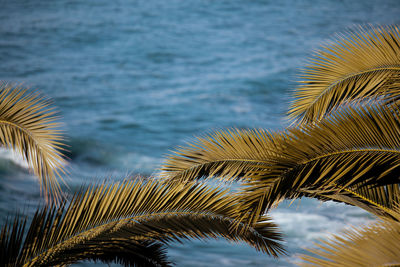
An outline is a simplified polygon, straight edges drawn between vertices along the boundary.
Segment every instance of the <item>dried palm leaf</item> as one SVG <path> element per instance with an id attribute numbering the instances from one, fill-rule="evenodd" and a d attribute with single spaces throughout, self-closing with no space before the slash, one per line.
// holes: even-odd
<path id="1" fill-rule="evenodd" d="M 232 241 L 244 241 L 256 249 L 276 257 L 284 251 L 280 243 L 281 237 L 274 224 L 266 216 L 252 227 L 240 226 L 238 233 L 230 230 L 235 221 L 231 215 L 237 205 L 232 195 L 225 191 L 193 183 L 184 185 L 175 184 L 166 185 L 156 181 L 136 181 L 128 180 L 110 185 L 93 186 L 76 194 L 70 203 L 59 207 L 46 208 L 37 212 L 24 238 L 24 223 L 20 221 L 7 225 L 3 228 L 0 241 L 1 266 L 43 266 L 66 265 L 82 260 L 118 260 L 128 266 L 134 266 L 130 260 L 139 265 L 136 261 L 141 260 L 155 263 L 142 266 L 166 266 L 165 258 L 158 252 L 159 248 L 157 244 L 185 238 L 211 238 L 222 237 Z M 142 250 L 146 251 L 150 247 L 149 253 L 142 253 Z"/>
<path id="2" fill-rule="evenodd" d="M 61 175 L 64 171 L 65 160 L 61 152 L 64 146 L 61 132 L 57 129 L 60 125 L 56 121 L 57 117 L 54 108 L 50 107 L 50 103 L 42 97 L 36 93 L 29 93 L 20 86 L 15 87 L 6 83 L 0 83 L 0 143 L 7 148 L 13 149 L 23 156 L 33 170 L 34 174 L 39 177 L 40 186 L 42 191 L 46 197 L 50 196 L 50 200 L 59 201 L 61 194 L 58 178 L 62 181 Z"/>
<path id="3" fill-rule="evenodd" d="M 316 51 L 309 63 L 303 71 L 301 86 L 294 91 L 295 98 L 289 111 L 289 117 L 293 118 L 302 123 L 310 122 L 319 120 L 337 106 L 352 100 L 375 96 L 383 97 L 387 100 L 399 99 L 400 93 L 399 86 L 392 86 L 394 82 L 398 85 L 400 77 L 400 29 L 395 26 L 386 26 L 384 27 L 360 27 L 358 31 L 351 31 L 344 35 L 340 35 L 328 44 L 323 46 L 321 50 Z"/>
<path id="4" fill-rule="evenodd" d="M 361 228 L 354 228 L 345 231 L 341 236 L 335 235 L 329 240 L 321 240 L 320 244 L 315 245 L 319 248 L 307 250 L 315 255 L 299 255 L 305 261 L 300 266 L 322 266 L 333 267 L 346 266 L 350 267 L 357 266 L 400 266 L 400 222 L 399 224 L 400 215 L 393 212 L 396 221 L 390 220 L 380 221 Z"/>

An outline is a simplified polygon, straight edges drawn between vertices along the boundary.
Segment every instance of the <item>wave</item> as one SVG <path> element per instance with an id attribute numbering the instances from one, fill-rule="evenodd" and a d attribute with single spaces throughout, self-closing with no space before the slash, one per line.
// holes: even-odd
<path id="1" fill-rule="evenodd" d="M 28 162 L 19 154 L 16 151 L 2 147 L 0 147 L 0 173 L 9 173 L 22 172 L 26 172 L 29 168 Z"/>

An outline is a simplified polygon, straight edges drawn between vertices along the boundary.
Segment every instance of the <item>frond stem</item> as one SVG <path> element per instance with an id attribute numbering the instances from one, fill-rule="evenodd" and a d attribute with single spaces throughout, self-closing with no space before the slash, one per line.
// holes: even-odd
<path id="1" fill-rule="evenodd" d="M 383 67 L 379 67 L 362 71 L 358 72 L 352 73 L 336 81 L 325 89 L 325 90 L 314 99 L 309 105 L 310 106 L 314 105 L 321 97 L 333 89 L 334 87 L 348 79 L 359 76 L 364 75 L 362 74 L 372 73 L 376 71 L 399 71 L 400 73 L 400 66 L 394 65 L 396 66 Z"/>
<path id="2" fill-rule="evenodd" d="M 393 211 L 383 206 L 378 203 L 375 202 L 370 199 L 363 196 L 354 191 L 339 185 L 335 184 L 333 184 L 337 187 L 343 190 L 356 196 L 373 205 L 374 205 L 383 210 L 389 214 L 391 214 Z"/>
<path id="3" fill-rule="evenodd" d="M 313 158 L 302 162 L 297 165 L 304 165 L 310 163 L 314 161 L 328 157 L 337 155 L 350 153 L 365 152 L 383 152 L 396 154 L 400 154 L 400 151 L 398 150 L 386 149 L 376 149 L 370 148 L 372 149 L 358 149 L 341 151 L 329 153 Z"/>
<path id="4" fill-rule="evenodd" d="M 4 124 L 12 126 L 19 129 L 24 132 L 28 135 L 33 139 L 34 139 L 34 138 L 31 132 L 25 128 L 17 124 L 10 122 L 11 121 L 0 120 L 0 124 Z"/>
<path id="5" fill-rule="evenodd" d="M 193 165 L 189 168 L 182 171 L 180 172 L 187 172 L 191 170 L 199 167 L 203 165 L 215 163 L 234 162 L 239 162 L 244 163 L 242 162 L 253 163 L 269 164 L 271 163 L 270 161 L 262 160 L 244 159 L 221 159 L 223 160 L 208 161 L 201 163 Z"/>

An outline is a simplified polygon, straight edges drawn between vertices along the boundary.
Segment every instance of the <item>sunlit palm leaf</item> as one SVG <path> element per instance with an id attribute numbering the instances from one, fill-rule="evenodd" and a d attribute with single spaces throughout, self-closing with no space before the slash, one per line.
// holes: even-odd
<path id="1" fill-rule="evenodd" d="M 60 175 L 64 170 L 65 161 L 61 153 L 64 146 L 62 143 L 63 138 L 59 130 L 57 130 L 59 125 L 56 121 L 55 111 L 50 106 L 49 102 L 37 94 L 33 93 L 28 93 L 26 89 L 21 88 L 20 86 L 14 87 L 5 83 L 0 83 L 0 141 L 4 147 L 13 149 L 25 158 L 34 172 L 39 178 L 41 189 L 46 197 L 51 196 L 51 200 L 58 201 L 60 196 L 60 186 L 57 178 L 62 179 Z"/>
<path id="2" fill-rule="evenodd" d="M 252 175 L 270 165 L 270 160 L 276 156 L 276 147 L 284 136 L 267 132 L 263 130 L 235 130 L 220 131 L 205 137 L 199 138 L 187 146 L 179 148 L 175 153 L 168 157 L 163 166 L 161 176 L 171 181 L 175 181 L 179 182 L 190 181 L 201 178 L 217 176 L 223 180 L 228 181 L 232 181 L 238 178 L 247 178 Z"/>
<path id="3" fill-rule="evenodd" d="M 393 87 L 391 83 L 398 83 L 400 76 L 400 30 L 395 26 L 387 26 L 385 27 L 371 27 L 361 28 L 357 31 L 350 32 L 345 35 L 340 35 L 334 40 L 317 51 L 310 60 L 310 64 L 305 68 L 302 77 L 301 86 L 294 91 L 295 99 L 289 112 L 289 116 L 301 122 L 310 122 L 318 120 L 333 109 L 341 104 L 351 100 L 374 96 L 399 99 L 400 91 L 398 86 Z"/>
<path id="4" fill-rule="evenodd" d="M 349 106 L 340 110 L 316 124 L 292 128 L 280 133 L 267 133 L 261 130 L 247 131 L 221 132 L 207 138 L 199 139 L 192 147 L 181 149 L 179 153 L 170 157 L 163 168 L 165 176 L 173 180 L 191 180 L 213 175 L 228 176 L 231 180 L 241 176 L 246 178 L 244 188 L 240 194 L 242 217 L 252 214 L 254 220 L 275 202 L 285 198 L 293 198 L 303 196 L 312 196 L 325 199 L 330 195 L 333 200 L 339 192 L 343 192 L 343 197 L 335 199 L 351 204 L 362 203 L 366 206 L 375 203 L 386 203 L 386 199 L 395 195 L 398 199 L 398 192 L 389 189 L 388 185 L 399 183 L 398 171 L 400 167 L 400 122 L 397 106 L 384 106 L 374 105 L 356 108 Z M 372 186 L 384 186 L 377 190 L 367 190 L 368 183 Z M 358 195 L 352 194 L 342 188 L 360 191 Z M 372 209 L 380 209 L 376 204 Z M 362 200 L 359 195 L 367 198 Z M 361 189 L 361 184 L 366 187 Z"/>
<path id="5" fill-rule="evenodd" d="M 123 262 L 137 246 L 146 250 L 147 244 L 142 241 L 160 242 L 164 243 L 173 240 L 179 240 L 183 238 L 211 238 L 222 237 L 232 241 L 244 241 L 256 249 L 275 256 L 285 252 L 279 242 L 281 238 L 274 224 L 265 217 L 253 227 L 248 228 L 243 224 L 236 233 L 231 231 L 232 226 L 235 222 L 231 215 L 234 211 L 237 204 L 229 192 L 196 184 L 178 185 L 167 185 L 154 181 L 125 181 L 119 184 L 94 186 L 76 195 L 67 207 L 54 208 L 38 212 L 31 224 L 26 238 L 23 240 L 22 234 L 8 234 L 9 238 L 2 237 L 0 244 L 3 255 L 9 255 L 2 260 L 14 266 L 49 266 L 63 264 L 69 264 L 84 259 L 90 260 L 117 259 Z M 17 255 L 7 253 L 11 251 L 20 251 Z M 87 252 L 81 249 L 90 246 Z M 19 230 L 20 224 L 15 225 Z"/>
<path id="6" fill-rule="evenodd" d="M 399 183 L 400 151 L 400 120 L 397 106 L 377 106 L 372 107 L 349 108 L 338 111 L 330 117 L 324 119 L 315 125 L 308 125 L 301 128 L 288 130 L 285 140 L 282 145 L 281 157 L 271 160 L 271 165 L 266 168 L 263 176 L 250 182 L 243 191 L 243 210 L 251 214 L 256 210 L 260 213 L 282 198 L 293 198 L 305 195 L 310 197 L 310 192 L 315 191 L 315 197 L 331 194 L 333 199 L 339 191 L 348 196 L 354 195 L 352 202 L 361 196 L 365 198 L 362 202 L 385 203 L 385 207 L 391 205 L 384 200 L 391 196 L 398 200 L 398 188 L 387 186 Z M 355 192 L 359 191 L 359 195 L 349 194 L 348 188 Z M 367 190 L 372 187 L 380 186 L 379 190 Z M 255 218 L 259 215 L 254 214 Z"/>
<path id="7" fill-rule="evenodd" d="M 333 267 L 346 266 L 350 267 L 357 266 L 400 266 L 400 224 L 398 221 L 400 217 L 397 213 L 397 221 L 382 221 L 358 229 L 354 228 L 346 231 L 341 236 L 335 235 L 329 240 L 321 240 L 321 244 L 316 244 L 318 248 L 308 250 L 315 255 L 302 255 L 299 257 L 305 261 L 301 266 L 329 266 Z"/>

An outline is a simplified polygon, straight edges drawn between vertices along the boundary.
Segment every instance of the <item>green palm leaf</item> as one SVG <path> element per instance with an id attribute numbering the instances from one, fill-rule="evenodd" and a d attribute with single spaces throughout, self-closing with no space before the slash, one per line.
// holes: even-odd
<path id="1" fill-rule="evenodd" d="M 331 267 L 346 266 L 350 267 L 357 266 L 400 266 L 400 231 L 399 214 L 393 213 L 397 221 L 390 220 L 377 222 L 370 225 L 358 229 L 354 228 L 344 231 L 343 236 L 334 235 L 329 241 L 321 240 L 321 244 L 316 244 L 318 248 L 308 250 L 315 255 L 299 255 L 305 262 L 300 266 L 327 266 Z"/>
<path id="2" fill-rule="evenodd" d="M 47 100 L 35 93 L 29 93 L 20 86 L 15 87 L 3 82 L 0 86 L 0 141 L 2 145 L 16 151 L 25 158 L 36 176 L 38 176 L 42 191 L 46 197 L 51 196 L 50 200 L 59 201 L 61 193 L 60 186 L 57 178 L 62 180 L 61 175 L 64 171 L 65 160 L 61 152 L 64 146 L 62 134 L 56 129 L 60 126 L 56 121 L 55 111 Z"/>
<path id="3" fill-rule="evenodd" d="M 269 221 L 269 217 L 265 217 L 252 227 L 248 227 L 242 224 L 237 232 L 231 231 L 232 226 L 236 223 L 231 215 L 237 205 L 233 196 L 224 191 L 197 184 L 178 185 L 167 185 L 154 181 L 131 181 L 107 185 L 93 186 L 75 195 L 70 204 L 57 208 L 49 208 L 38 212 L 31 224 L 24 240 L 23 227 L 20 223 L 5 226 L 0 242 L 3 264 L 10 266 L 48 266 L 69 264 L 81 260 L 98 260 L 109 259 L 124 262 L 133 255 L 142 255 L 141 249 L 146 250 L 148 246 L 153 247 L 157 244 L 185 238 L 211 238 L 222 237 L 232 241 L 244 241 L 256 249 L 271 255 L 276 256 L 284 252 L 280 242 L 281 238 L 276 229 L 276 225 Z M 153 261 L 157 263 L 149 266 L 164 266 L 162 254 L 156 259 L 151 258 L 152 253 L 148 253 L 147 261 Z M 86 252 L 86 245 L 91 247 Z M 8 253 L 15 250 L 19 253 Z M 137 254 L 132 254 L 138 248 Z M 128 261 L 127 266 L 132 266 Z"/>
<path id="4" fill-rule="evenodd" d="M 400 30 L 395 26 L 388 26 L 384 27 L 375 27 L 361 28 L 357 31 L 350 32 L 346 35 L 340 35 L 330 43 L 323 46 L 321 50 L 316 51 L 310 62 L 303 71 L 301 86 L 294 91 L 295 99 L 292 104 L 289 113 L 289 117 L 294 118 L 303 123 L 315 121 L 320 119 L 336 107 L 351 100 L 377 96 L 389 99 L 398 99 L 400 94 L 398 86 L 392 86 L 394 82 L 398 85 L 400 74 Z"/>

